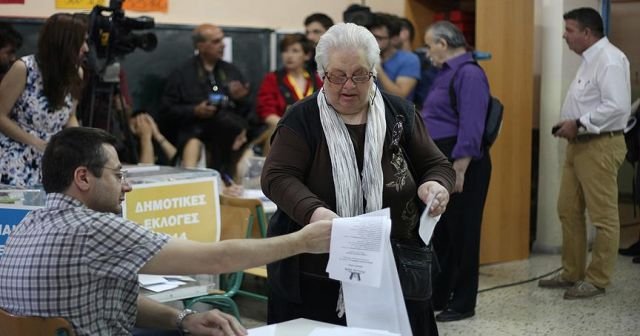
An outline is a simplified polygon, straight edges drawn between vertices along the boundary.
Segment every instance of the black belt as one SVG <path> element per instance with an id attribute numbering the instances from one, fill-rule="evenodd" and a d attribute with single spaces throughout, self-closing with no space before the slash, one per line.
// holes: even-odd
<path id="1" fill-rule="evenodd" d="M 582 143 L 587 142 L 591 140 L 603 137 L 612 137 L 620 135 L 623 135 L 623 130 L 617 130 L 615 131 L 605 131 L 601 133 L 595 134 L 597 133 L 587 133 L 579 134 L 570 142 L 574 142 Z"/>

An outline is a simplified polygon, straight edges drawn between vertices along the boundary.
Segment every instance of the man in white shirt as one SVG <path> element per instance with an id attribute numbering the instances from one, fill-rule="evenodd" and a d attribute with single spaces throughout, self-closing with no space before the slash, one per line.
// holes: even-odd
<path id="1" fill-rule="evenodd" d="M 538 286 L 548 288 L 568 288 L 564 294 L 564 299 L 575 299 L 588 298 L 604 294 L 614 269 L 619 241 L 619 231 L 617 175 L 625 155 L 626 149 L 622 133 L 630 113 L 630 73 L 628 58 L 604 36 L 602 19 L 597 11 L 591 8 L 580 8 L 568 12 L 564 15 L 565 29 L 563 36 L 571 50 L 582 56 L 582 62 L 574 79 L 569 88 L 562 110 L 561 121 L 554 126 L 553 135 L 568 140 L 558 203 L 558 210 L 563 232 L 562 272 L 550 279 L 540 281 Z M 587 239 L 585 219 L 585 208 L 588 212 L 592 223 L 596 228 L 596 235 L 593 243 L 591 261 L 585 269 L 587 257 Z"/>

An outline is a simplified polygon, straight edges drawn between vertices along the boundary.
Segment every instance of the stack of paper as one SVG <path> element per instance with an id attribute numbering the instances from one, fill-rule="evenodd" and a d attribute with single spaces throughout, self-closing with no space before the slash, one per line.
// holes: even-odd
<path id="1" fill-rule="evenodd" d="M 174 289 L 189 282 L 195 281 L 196 280 L 188 276 L 166 275 L 162 276 L 156 275 L 139 274 L 139 282 L 140 286 L 146 289 L 157 293 L 169 290 Z"/>

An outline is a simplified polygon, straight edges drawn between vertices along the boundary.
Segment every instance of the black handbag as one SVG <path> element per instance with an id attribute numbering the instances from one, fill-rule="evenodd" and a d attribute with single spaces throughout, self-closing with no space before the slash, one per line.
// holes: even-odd
<path id="1" fill-rule="evenodd" d="M 414 245 L 392 239 L 391 243 L 394 257 L 403 294 L 405 300 L 417 300 L 422 301 L 430 299 L 432 294 L 432 266 L 435 261 L 434 253 L 431 246 L 426 246 Z"/>

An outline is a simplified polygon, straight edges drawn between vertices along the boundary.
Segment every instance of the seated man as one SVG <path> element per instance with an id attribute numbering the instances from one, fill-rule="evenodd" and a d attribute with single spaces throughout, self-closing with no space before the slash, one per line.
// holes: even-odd
<path id="1" fill-rule="evenodd" d="M 8 23 L 0 23 L 0 82 L 11 66 L 16 59 L 16 54 L 17 50 L 21 47 L 22 43 L 22 36 Z"/>
<path id="2" fill-rule="evenodd" d="M 202 24 L 194 29 L 192 37 L 197 54 L 178 67 L 169 77 L 165 89 L 159 116 L 159 123 L 162 131 L 173 144 L 180 148 L 188 138 L 197 137 L 201 129 L 202 121 L 214 118 L 218 112 L 228 112 L 235 113 L 244 118 L 249 118 L 250 104 L 248 100 L 249 86 L 240 71 L 232 64 L 222 60 L 225 45 L 223 41 L 224 33 L 221 28 L 210 24 Z"/>
<path id="3" fill-rule="evenodd" d="M 62 317 L 70 321 L 78 335 L 129 335 L 134 326 L 161 329 L 180 329 L 193 335 L 243 335 L 247 332 L 233 317 L 216 310 L 200 313 L 186 310 L 182 312 L 139 295 L 138 273 L 155 274 L 215 274 L 232 272 L 267 263 L 301 253 L 326 253 L 329 248 L 331 224 L 327 221 L 309 224 L 300 231 L 290 235 L 258 240 L 229 240 L 208 244 L 173 238 L 149 231 L 135 223 L 118 216 L 125 193 L 131 190 L 114 147 L 115 138 L 103 130 L 90 128 L 68 128 L 53 136 L 47 147 L 42 160 L 42 182 L 47 195 L 45 208 L 31 211 L 14 230 L 7 241 L 5 254 L 0 259 L 0 308 L 20 316 Z"/>
<path id="4" fill-rule="evenodd" d="M 387 92 L 407 99 L 413 102 L 414 90 L 420 75 L 420 63 L 418 57 L 413 53 L 398 49 L 392 42 L 399 35 L 401 27 L 399 18 L 387 14 L 377 13 L 373 17 L 373 22 L 367 27 L 375 37 L 379 45 L 380 49 L 381 62 L 377 64 L 377 83 L 381 89 Z"/>

